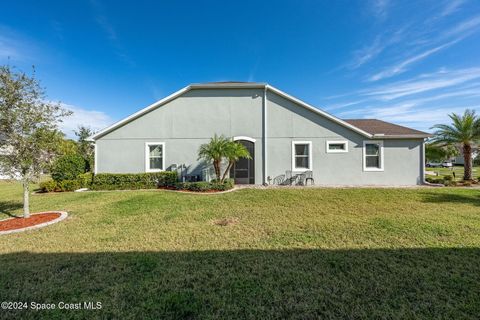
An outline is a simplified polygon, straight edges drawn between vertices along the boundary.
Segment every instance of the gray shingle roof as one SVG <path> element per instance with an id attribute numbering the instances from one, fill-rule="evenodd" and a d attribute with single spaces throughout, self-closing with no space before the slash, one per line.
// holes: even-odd
<path id="1" fill-rule="evenodd" d="M 388 136 L 403 136 L 420 135 L 424 135 L 429 136 L 430 134 L 425 132 L 413 129 L 406 127 L 383 121 L 375 119 L 344 119 L 344 121 L 358 128 L 371 134 L 382 134 Z"/>

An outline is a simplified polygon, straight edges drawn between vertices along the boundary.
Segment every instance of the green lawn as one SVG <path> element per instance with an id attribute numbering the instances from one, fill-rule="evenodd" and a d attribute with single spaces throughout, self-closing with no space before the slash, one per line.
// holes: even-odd
<path id="1" fill-rule="evenodd" d="M 464 168 L 463 166 L 454 166 L 451 168 L 426 168 L 427 171 L 438 173 L 439 176 L 452 176 L 454 171 L 455 173 L 455 181 L 459 181 L 463 180 Z M 480 175 L 480 168 L 479 166 L 475 166 L 472 168 L 472 172 L 473 178 L 478 179 Z"/>
<path id="2" fill-rule="evenodd" d="M 17 301 L 45 303 L 96 301 L 102 302 L 102 310 L 0 311 L 0 317 L 62 319 L 67 318 L 138 319 L 238 319 L 386 318 L 428 318 L 433 319 L 478 318 L 480 310 L 480 190 L 460 188 L 426 188 L 422 189 L 299 189 L 244 190 L 216 195 L 193 195 L 161 191 L 103 192 L 32 195 L 32 211 L 65 210 L 71 214 L 67 220 L 40 230 L 0 237 L 0 301 Z M 0 217 L 21 212 L 21 190 L 19 185 L 0 183 Z M 230 217 L 234 224 L 220 227 L 213 222 Z"/>

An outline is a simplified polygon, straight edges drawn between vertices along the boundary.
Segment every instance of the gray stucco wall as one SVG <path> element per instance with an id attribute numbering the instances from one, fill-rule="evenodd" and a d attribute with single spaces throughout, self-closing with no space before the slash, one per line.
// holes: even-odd
<path id="1" fill-rule="evenodd" d="M 299 107 L 294 103 L 273 93 L 269 93 L 267 97 L 268 133 L 268 175 L 273 178 L 285 174 L 285 170 L 292 170 L 292 141 L 312 141 L 312 168 L 316 184 L 335 185 L 412 185 L 421 183 L 421 155 L 423 139 L 409 140 L 383 140 L 384 146 L 384 171 L 363 171 L 363 141 L 370 140 L 351 130 L 333 122 L 309 110 Z M 348 141 L 348 153 L 326 153 L 326 141 Z"/>
<path id="2" fill-rule="evenodd" d="M 197 162 L 197 152 L 200 145 L 207 142 L 215 134 L 223 134 L 230 137 L 239 136 L 247 136 L 255 139 L 255 184 L 263 183 L 263 127 L 263 89 L 195 89 L 123 126 L 97 140 L 97 172 L 122 173 L 130 173 L 145 172 L 145 142 L 165 142 L 165 163 L 167 168 L 174 164 L 186 164 L 190 173 L 200 173 L 205 164 Z M 268 152 L 267 175 L 273 178 L 292 169 L 292 141 L 311 141 L 314 177 L 317 184 L 334 185 L 344 184 L 361 185 L 411 185 L 420 183 L 422 139 L 412 140 L 384 140 L 384 172 L 363 172 L 363 142 L 366 138 L 286 99 L 269 91 L 267 98 L 267 136 L 267 148 Z M 348 140 L 348 153 L 326 153 L 326 140 Z"/>
<path id="3" fill-rule="evenodd" d="M 174 164 L 178 165 L 185 164 L 188 168 L 188 174 L 200 174 L 204 164 L 197 161 L 197 152 L 200 145 L 207 142 L 215 134 L 231 137 L 238 136 L 246 136 L 256 139 L 255 148 L 255 183 L 262 184 L 262 119 L 263 89 L 244 89 L 198 90 L 190 91 L 174 100 L 113 131 L 97 140 L 97 172 L 120 173 L 132 173 L 145 172 L 145 142 L 165 142 L 165 164 L 167 169 Z"/>

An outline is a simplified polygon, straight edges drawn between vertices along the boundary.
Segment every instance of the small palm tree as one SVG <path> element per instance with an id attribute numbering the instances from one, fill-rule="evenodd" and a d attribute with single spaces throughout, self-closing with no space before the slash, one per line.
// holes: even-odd
<path id="1" fill-rule="evenodd" d="M 251 159 L 251 156 L 249 152 L 246 148 L 245 146 L 240 143 L 233 141 L 229 141 L 226 152 L 225 156 L 228 160 L 229 162 L 227 168 L 224 173 L 222 177 L 221 182 L 225 181 L 226 176 L 235 162 L 242 158 Z"/>
<path id="2" fill-rule="evenodd" d="M 464 158 L 464 180 L 472 180 L 472 149 L 480 140 L 480 119 L 476 114 L 474 110 L 467 109 L 462 116 L 454 113 L 450 114 L 449 116 L 452 121 L 452 125 L 438 124 L 431 128 L 437 129 L 434 134 L 435 134 L 434 141 L 444 145 L 460 145 L 462 149 Z"/>
<path id="3" fill-rule="evenodd" d="M 213 138 L 211 138 L 209 143 L 203 144 L 200 147 L 198 153 L 198 160 L 202 159 L 208 162 L 212 162 L 214 167 L 215 173 L 217 180 L 220 180 L 221 176 L 221 163 L 227 152 L 228 145 L 230 142 L 230 140 L 222 135 L 223 136 L 218 136 L 215 134 Z"/>

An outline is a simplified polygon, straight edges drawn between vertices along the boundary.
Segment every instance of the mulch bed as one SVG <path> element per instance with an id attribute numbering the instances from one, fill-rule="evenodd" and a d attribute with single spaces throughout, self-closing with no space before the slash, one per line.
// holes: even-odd
<path id="1" fill-rule="evenodd" d="M 12 219 L 8 219 L 6 220 L 0 221 L 0 231 L 7 231 L 29 227 L 37 225 L 43 223 L 48 222 L 60 217 L 61 213 L 42 213 L 40 214 L 36 214 L 32 215 L 28 218 L 16 217 Z"/>
<path id="2" fill-rule="evenodd" d="M 200 191 L 186 190 L 178 189 L 174 187 L 160 187 L 157 189 L 165 190 L 181 192 L 186 193 L 200 193 L 198 194 L 205 193 L 218 193 L 228 191 L 232 189 L 222 191 L 218 190 L 210 190 Z"/>

